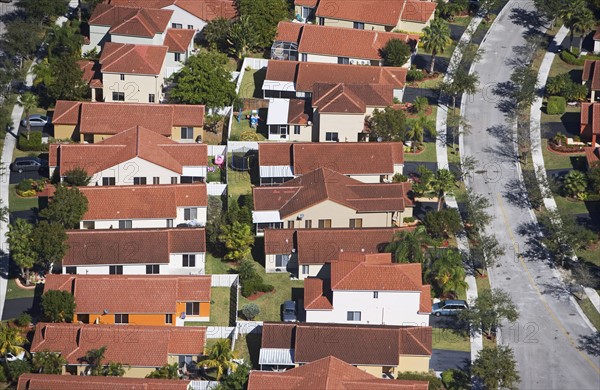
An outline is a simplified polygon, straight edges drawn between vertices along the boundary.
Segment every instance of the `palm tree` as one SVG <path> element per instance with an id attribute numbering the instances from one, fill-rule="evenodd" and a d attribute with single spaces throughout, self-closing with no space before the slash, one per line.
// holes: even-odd
<path id="1" fill-rule="evenodd" d="M 428 136 L 433 137 L 436 135 L 436 124 L 426 116 L 422 114 L 420 114 L 417 119 L 407 131 L 407 136 L 413 143 L 413 151 L 416 151 L 416 147 L 417 143 L 422 143 L 425 132 Z"/>
<path id="2" fill-rule="evenodd" d="M 67 362 L 60 354 L 52 352 L 46 351 L 41 351 L 34 354 L 32 360 L 33 369 L 38 373 L 51 374 L 62 374 L 62 368 Z"/>
<path id="3" fill-rule="evenodd" d="M 571 33 L 576 32 L 580 34 L 581 38 L 580 38 L 578 47 L 579 51 L 578 55 L 580 55 L 582 48 L 582 43 L 586 34 L 590 31 L 594 29 L 596 24 L 594 15 L 589 8 L 580 8 L 576 14 L 574 22 L 571 27 Z"/>
<path id="4" fill-rule="evenodd" d="M 581 172 L 576 170 L 572 170 L 566 175 L 564 179 L 563 188 L 566 194 L 572 197 L 577 197 L 586 192 L 587 182 L 585 174 Z"/>
<path id="5" fill-rule="evenodd" d="M 419 226 L 411 231 L 403 231 L 397 232 L 394 236 L 393 241 L 388 244 L 385 249 L 385 252 L 393 254 L 394 260 L 397 263 L 423 263 L 425 259 L 424 250 L 433 243 L 433 239 L 428 234 L 423 226 Z"/>
<path id="6" fill-rule="evenodd" d="M 92 376 L 98 376 L 102 375 L 102 362 L 104 359 L 106 350 L 106 346 L 102 346 L 101 348 L 89 350 L 84 357 L 81 358 L 81 362 L 89 364 L 89 371 Z"/>
<path id="7" fill-rule="evenodd" d="M 123 364 L 116 362 L 109 362 L 107 366 L 104 368 L 103 372 L 103 376 L 109 376 L 122 377 L 125 373 L 125 369 L 123 365 Z"/>
<path id="8" fill-rule="evenodd" d="M 179 379 L 178 367 L 177 363 L 170 364 L 172 365 L 167 364 L 157 369 L 146 376 L 146 378 L 163 379 Z"/>
<path id="9" fill-rule="evenodd" d="M 250 33 L 252 29 L 249 16 L 241 16 L 239 20 L 232 24 L 227 34 L 227 42 L 229 45 L 229 50 L 230 54 L 234 55 L 238 61 L 241 61 L 255 45 L 253 37 Z"/>
<path id="10" fill-rule="evenodd" d="M 38 99 L 34 94 L 30 92 L 25 92 L 27 93 L 22 94 L 19 100 L 19 105 L 21 105 L 24 109 L 26 121 L 26 136 L 29 141 L 30 132 L 31 128 L 29 118 L 31 110 L 38 106 Z"/>
<path id="11" fill-rule="evenodd" d="M 450 42 L 450 30 L 448 25 L 442 18 L 435 18 L 429 25 L 422 30 L 424 34 L 421 39 L 424 49 L 431 52 L 431 58 L 430 73 L 434 72 L 435 61 L 437 53 L 443 53 Z"/>
<path id="12" fill-rule="evenodd" d="M 230 370 L 234 371 L 237 365 L 231 361 L 235 356 L 234 352 L 231 349 L 230 339 L 219 339 L 208 351 L 207 359 L 199 362 L 197 364 L 200 368 L 202 366 L 216 369 L 216 379 L 220 380 L 223 374 L 226 370 Z"/>
<path id="13" fill-rule="evenodd" d="M 568 0 L 564 2 L 562 7 L 559 12 L 559 16 L 562 20 L 566 27 L 570 28 L 570 40 L 569 47 L 571 49 L 575 30 L 574 26 L 575 27 L 577 25 L 580 15 L 583 11 L 581 10 L 587 9 L 587 5 L 585 0 Z"/>
<path id="14" fill-rule="evenodd" d="M 43 84 L 47 87 L 52 84 L 53 80 L 52 70 L 49 63 L 48 58 L 44 58 L 44 60 L 34 65 L 33 70 L 35 78 L 32 85 L 37 86 Z"/>
<path id="15" fill-rule="evenodd" d="M 5 360 L 9 352 L 15 355 L 20 354 L 26 350 L 21 346 L 25 343 L 25 338 L 21 334 L 19 329 L 14 327 L 9 326 L 4 324 L 0 324 L 0 355 L 4 356 Z"/>
<path id="16" fill-rule="evenodd" d="M 425 271 L 425 279 L 434 285 L 438 291 L 438 295 L 446 296 L 450 293 L 460 294 L 461 292 L 465 291 L 468 286 L 465 280 L 466 273 L 463 264 L 462 255 L 456 250 L 442 250 L 430 254 L 429 265 Z"/>
<path id="17" fill-rule="evenodd" d="M 477 92 L 477 88 L 479 84 L 479 78 L 477 73 L 469 73 L 466 69 L 460 68 L 454 72 L 452 81 L 451 83 L 452 87 L 451 89 L 453 101 L 453 113 L 456 107 L 456 97 L 466 93 L 467 94 L 473 94 Z"/>
<path id="18" fill-rule="evenodd" d="M 451 190 L 455 183 L 455 177 L 453 173 L 446 169 L 439 169 L 435 174 L 431 182 L 431 188 L 438 194 L 438 198 L 437 211 L 441 210 L 441 207 L 443 203 L 446 193 Z"/>

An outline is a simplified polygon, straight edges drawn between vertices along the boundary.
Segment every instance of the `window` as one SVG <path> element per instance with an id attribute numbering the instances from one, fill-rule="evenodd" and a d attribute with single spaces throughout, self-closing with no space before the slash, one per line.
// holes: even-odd
<path id="1" fill-rule="evenodd" d="M 277 256 L 276 254 L 275 265 L 277 267 L 286 267 L 289 261 L 289 255 L 285 254 L 278 254 Z"/>
<path id="2" fill-rule="evenodd" d="M 199 302 L 186 302 L 186 315 L 199 315 Z"/>
<path id="3" fill-rule="evenodd" d="M 136 185 L 145 185 L 147 184 L 147 180 L 146 177 L 134 177 L 133 184 Z"/>
<path id="4" fill-rule="evenodd" d="M 295 135 L 299 135 L 300 133 L 300 131 L 301 129 L 299 125 L 295 125 L 294 128 L 294 133 Z"/>
<path id="5" fill-rule="evenodd" d="M 306 92 L 299 92 L 297 91 L 295 95 L 298 98 L 303 98 L 307 97 L 306 94 Z"/>
<path id="6" fill-rule="evenodd" d="M 188 221 L 197 219 L 197 208 L 185 208 L 184 211 L 184 220 Z"/>
<path id="7" fill-rule="evenodd" d="M 183 267 L 196 267 L 195 256 L 194 254 L 184 254 L 183 257 Z"/>
<path id="8" fill-rule="evenodd" d="M 155 94 L 149 94 L 148 102 L 151 103 L 155 103 Z"/>
<path id="9" fill-rule="evenodd" d="M 182 184 L 187 183 L 200 183 L 204 182 L 204 177 L 198 176 L 182 176 L 180 181 L 181 181 Z"/>
<path id="10" fill-rule="evenodd" d="M 166 227 L 168 228 L 172 228 L 173 226 L 173 219 L 167 219 L 166 222 Z"/>
<path id="11" fill-rule="evenodd" d="M 154 264 L 152 265 L 146 265 L 146 274 L 159 274 L 160 272 L 160 267 L 158 264 Z"/>
<path id="12" fill-rule="evenodd" d="M 193 127 L 182 127 L 181 130 L 181 139 L 184 140 L 192 140 L 193 138 Z"/>
<path id="13" fill-rule="evenodd" d="M 353 28 L 355 29 L 359 29 L 364 30 L 364 23 L 358 22 L 354 22 L 353 24 Z"/>
<path id="14" fill-rule="evenodd" d="M 320 229 L 327 228 L 331 228 L 331 219 L 320 219 L 318 222 L 318 226 Z"/>
<path id="15" fill-rule="evenodd" d="M 180 62 L 181 60 L 181 53 L 174 53 L 174 59 L 176 62 Z"/>
<path id="16" fill-rule="evenodd" d="M 77 272 L 77 267 L 71 266 L 67 266 L 65 269 L 65 274 L 76 274 Z"/>
<path id="17" fill-rule="evenodd" d="M 89 324 L 89 314 L 82 314 L 78 313 L 77 316 L 77 321 L 85 324 Z"/>
<path id="18" fill-rule="evenodd" d="M 128 314 L 115 314 L 115 319 L 114 323 L 117 324 L 127 324 L 129 323 Z"/>
<path id="19" fill-rule="evenodd" d="M 102 181 L 102 185 L 105 186 L 115 185 L 116 184 L 116 180 L 115 177 L 103 177 Z"/>
<path id="20" fill-rule="evenodd" d="M 124 74 L 120 74 L 120 80 L 123 81 L 125 80 L 125 75 Z"/>
<path id="21" fill-rule="evenodd" d="M 323 17 L 319 17 L 319 22 L 318 24 L 322 26 L 325 25 L 325 19 Z"/>
<path id="22" fill-rule="evenodd" d="M 95 221 L 83 221 L 82 229 L 95 229 Z"/>
<path id="23" fill-rule="evenodd" d="M 172 28 L 178 29 L 182 29 L 182 27 L 183 29 L 182 24 L 178 23 L 172 23 Z"/>
<path id="24" fill-rule="evenodd" d="M 308 228 L 312 228 L 312 220 L 305 220 L 305 228 L 310 229 Z"/>
<path id="25" fill-rule="evenodd" d="M 125 96 L 124 92 L 113 92 L 112 95 L 112 100 L 115 101 L 125 101 Z"/>
<path id="26" fill-rule="evenodd" d="M 373 293 L 373 297 L 374 299 L 378 299 L 378 291 L 374 291 Z"/>
<path id="27" fill-rule="evenodd" d="M 348 312 L 347 313 L 347 320 L 350 321 L 361 321 L 361 312 L 357 311 L 350 311 Z"/>
<path id="28" fill-rule="evenodd" d="M 156 185 L 160 184 L 160 177 L 153 177 L 153 184 Z"/>
<path id="29" fill-rule="evenodd" d="M 338 64 L 349 64 L 349 58 L 347 57 L 338 57 Z"/>
<path id="30" fill-rule="evenodd" d="M 123 266 L 121 265 L 111 265 L 113 266 L 109 266 L 109 274 L 123 274 Z"/>
<path id="31" fill-rule="evenodd" d="M 193 25 L 189 25 L 188 23 L 187 28 L 190 29 L 194 29 L 194 26 Z"/>
<path id="32" fill-rule="evenodd" d="M 171 184 L 178 184 L 178 178 L 176 177 L 171 177 Z"/>
<path id="33" fill-rule="evenodd" d="M 302 62 L 306 62 L 308 61 L 307 56 L 307 54 L 306 53 L 302 53 L 301 56 L 301 60 Z"/>
<path id="34" fill-rule="evenodd" d="M 132 220 L 120 220 L 119 223 L 119 229 L 132 229 Z"/>
<path id="35" fill-rule="evenodd" d="M 172 324 L 173 322 L 173 315 L 171 314 L 166 314 L 165 317 L 165 324 Z"/>
<path id="36" fill-rule="evenodd" d="M 350 219 L 349 223 L 349 227 L 352 228 L 362 228 L 362 219 Z"/>
<path id="37" fill-rule="evenodd" d="M 293 229 L 294 227 L 294 221 L 288 221 L 287 226 L 288 229 Z"/>
<path id="38" fill-rule="evenodd" d="M 309 273 L 309 265 L 302 265 L 302 274 L 306 274 L 305 275 Z"/>
<path id="39" fill-rule="evenodd" d="M 338 133 L 336 132 L 326 132 L 325 140 L 327 141 L 338 142 Z"/>

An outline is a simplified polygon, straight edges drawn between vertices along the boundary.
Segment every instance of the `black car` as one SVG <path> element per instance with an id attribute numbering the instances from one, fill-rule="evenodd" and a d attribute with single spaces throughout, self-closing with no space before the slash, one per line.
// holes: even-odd
<path id="1" fill-rule="evenodd" d="M 282 320 L 285 322 L 296 322 L 297 320 L 296 302 L 291 300 L 289 301 L 285 301 L 282 306 Z"/>
<path id="2" fill-rule="evenodd" d="M 10 166 L 10 170 L 13 172 L 17 172 L 21 173 L 27 171 L 38 171 L 42 168 L 47 167 L 47 162 L 37 157 L 18 157 Z"/>

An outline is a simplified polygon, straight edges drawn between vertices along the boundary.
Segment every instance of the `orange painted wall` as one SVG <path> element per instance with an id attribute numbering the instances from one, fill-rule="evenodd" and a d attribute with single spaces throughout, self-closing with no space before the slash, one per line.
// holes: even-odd
<path id="1" fill-rule="evenodd" d="M 129 325 L 144 325 L 167 326 L 173 326 L 175 321 L 175 313 L 173 316 L 173 324 L 165 324 L 165 314 L 129 314 Z M 114 324 L 114 314 L 100 315 L 96 315 L 90 314 L 90 324 L 94 324 L 97 318 L 99 318 L 99 324 Z M 73 322 L 77 322 L 77 318 L 75 318 Z"/>
<path id="2" fill-rule="evenodd" d="M 186 311 L 186 302 L 177 302 L 176 305 L 176 315 L 174 316 L 178 317 L 183 313 Z"/>
<path id="3" fill-rule="evenodd" d="M 200 316 L 203 317 L 209 317 L 210 315 L 210 302 L 201 302 L 200 305 Z"/>

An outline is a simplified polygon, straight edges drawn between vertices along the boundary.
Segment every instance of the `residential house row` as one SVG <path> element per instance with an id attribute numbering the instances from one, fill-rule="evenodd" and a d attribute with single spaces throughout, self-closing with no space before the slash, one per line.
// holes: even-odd
<path id="1" fill-rule="evenodd" d="M 190 380 L 153 379 L 145 378 L 132 378 L 108 376 L 86 376 L 64 375 L 40 374 L 24 373 L 18 378 L 17 390 L 48 390 L 48 388 L 54 388 L 64 390 L 79 390 L 83 389 L 92 390 L 99 390 L 124 388 L 136 390 L 189 390 Z"/>

